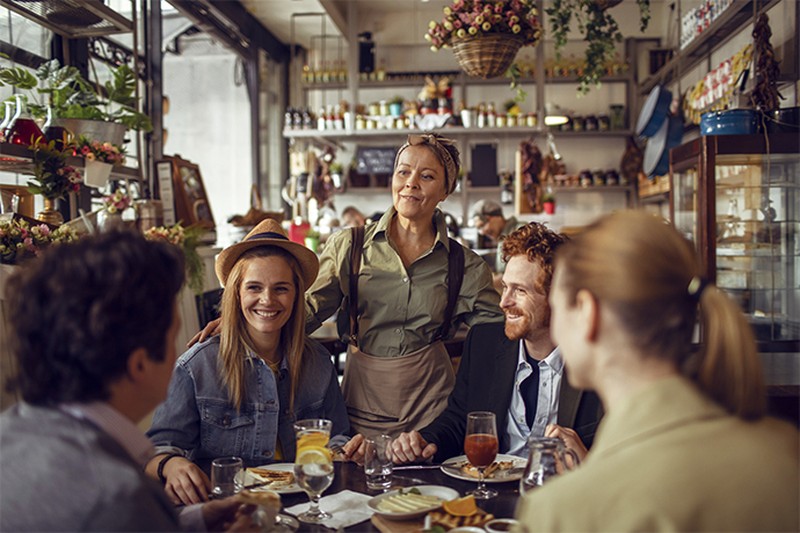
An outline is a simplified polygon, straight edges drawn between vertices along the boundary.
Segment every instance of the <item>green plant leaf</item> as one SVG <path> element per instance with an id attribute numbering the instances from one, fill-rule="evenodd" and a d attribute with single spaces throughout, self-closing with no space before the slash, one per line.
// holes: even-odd
<path id="1" fill-rule="evenodd" d="M 38 85 L 38 79 L 29 71 L 21 67 L 8 68 L 0 69 L 0 82 L 21 89 L 30 90 L 34 88 Z"/>

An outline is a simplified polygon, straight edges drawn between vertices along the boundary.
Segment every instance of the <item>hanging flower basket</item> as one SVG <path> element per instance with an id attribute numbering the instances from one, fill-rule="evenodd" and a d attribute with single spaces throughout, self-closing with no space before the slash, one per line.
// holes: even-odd
<path id="1" fill-rule="evenodd" d="M 451 47 L 461 67 L 468 75 L 487 79 L 503 75 L 513 62 L 519 49 L 524 44 L 524 40 L 514 35 L 498 33 L 499 34 L 489 34 L 453 41 Z"/>

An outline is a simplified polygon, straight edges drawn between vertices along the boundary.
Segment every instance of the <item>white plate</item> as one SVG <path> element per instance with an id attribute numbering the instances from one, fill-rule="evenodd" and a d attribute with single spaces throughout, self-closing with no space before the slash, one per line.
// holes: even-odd
<path id="1" fill-rule="evenodd" d="M 289 494 L 303 492 L 303 491 L 296 482 L 291 483 L 291 484 L 277 488 L 272 488 L 269 484 L 249 490 L 255 491 L 272 490 L 280 494 Z M 294 463 L 276 463 L 274 464 L 269 464 L 256 467 L 272 470 L 294 472 Z M 245 479 L 244 486 L 260 482 L 260 478 L 256 478 L 248 469 L 245 472 Z"/>
<path id="2" fill-rule="evenodd" d="M 511 469 L 503 470 L 496 470 L 484 480 L 487 483 L 499 483 L 520 480 L 526 463 L 526 459 L 517 456 L 505 454 L 497 454 L 495 461 L 512 461 L 513 465 Z M 467 475 L 460 470 L 461 465 L 469 463 L 466 455 L 461 455 L 444 461 L 441 467 L 442 472 L 451 477 L 462 480 L 477 482 L 478 478 Z"/>
<path id="3" fill-rule="evenodd" d="M 378 509 L 378 504 L 383 500 L 392 496 L 399 494 L 400 490 L 398 489 L 373 497 L 366 503 L 375 513 L 388 519 L 401 520 L 410 519 L 422 516 L 435 509 L 439 508 L 441 504 L 432 505 L 428 507 L 406 512 L 399 512 L 385 511 Z M 461 495 L 455 490 L 447 487 L 434 485 L 422 485 L 418 486 L 403 488 L 404 493 L 412 489 L 417 489 L 422 495 L 435 496 L 440 498 L 444 501 L 452 500 L 457 498 Z"/>

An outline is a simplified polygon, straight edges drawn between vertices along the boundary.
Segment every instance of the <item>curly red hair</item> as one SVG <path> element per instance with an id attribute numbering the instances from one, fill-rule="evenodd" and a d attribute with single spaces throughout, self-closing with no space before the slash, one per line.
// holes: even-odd
<path id="1" fill-rule="evenodd" d="M 539 264 L 541 271 L 540 278 L 535 281 L 535 287 L 545 295 L 549 295 L 553 274 L 555 253 L 558 248 L 569 240 L 567 236 L 554 232 L 541 223 L 531 222 L 519 228 L 507 236 L 502 242 L 502 253 L 503 259 L 506 263 L 512 257 L 519 255 L 525 255 L 530 262 Z"/>

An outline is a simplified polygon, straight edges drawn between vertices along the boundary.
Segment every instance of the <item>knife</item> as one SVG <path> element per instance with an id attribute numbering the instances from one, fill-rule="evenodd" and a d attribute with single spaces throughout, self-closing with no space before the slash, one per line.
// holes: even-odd
<path id="1" fill-rule="evenodd" d="M 436 464 L 424 464 L 408 465 L 394 466 L 393 469 L 394 471 L 403 470 L 419 470 L 434 469 L 438 469 L 442 466 L 441 462 Z"/>

